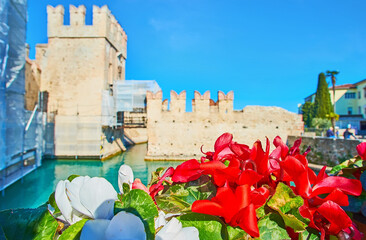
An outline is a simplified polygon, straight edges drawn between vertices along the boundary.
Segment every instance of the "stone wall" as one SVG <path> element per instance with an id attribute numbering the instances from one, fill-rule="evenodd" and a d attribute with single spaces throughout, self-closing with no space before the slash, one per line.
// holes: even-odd
<path id="1" fill-rule="evenodd" d="M 38 102 L 38 96 L 40 88 L 41 69 L 37 63 L 33 60 L 29 59 L 28 55 L 27 57 L 26 55 L 25 72 L 25 108 L 26 110 L 33 111 L 33 110 L 35 106 Z"/>
<path id="2" fill-rule="evenodd" d="M 301 152 L 304 152 L 309 145 L 311 148 L 311 150 L 307 156 L 308 161 L 315 164 L 325 165 L 330 166 L 334 166 L 344 161 L 345 160 L 357 155 L 356 146 L 363 140 L 345 139 L 341 139 L 320 137 L 290 136 L 288 138 L 288 145 L 291 147 L 296 139 L 301 138 L 302 140 L 301 148 Z"/>
<path id="3" fill-rule="evenodd" d="M 232 91 L 225 95 L 222 91 L 218 91 L 218 102 L 211 100 L 209 91 L 202 95 L 196 91 L 192 103 L 192 112 L 186 112 L 186 92 L 184 91 L 179 94 L 171 90 L 170 102 L 169 106 L 167 100 L 162 101 L 162 92 L 155 93 L 147 92 L 147 122 L 148 150 L 146 159 L 156 160 L 159 159 L 184 159 L 201 156 L 200 148 L 203 144 L 203 151 L 212 151 L 215 140 L 223 133 L 228 132 L 234 134 L 234 140 L 240 143 L 251 145 L 258 139 L 265 141 L 266 136 L 272 140 L 278 135 L 286 141 L 288 135 L 300 135 L 303 131 L 303 127 L 302 116 L 278 107 L 246 106 L 242 111 L 233 111 L 233 101 L 234 95 Z"/>

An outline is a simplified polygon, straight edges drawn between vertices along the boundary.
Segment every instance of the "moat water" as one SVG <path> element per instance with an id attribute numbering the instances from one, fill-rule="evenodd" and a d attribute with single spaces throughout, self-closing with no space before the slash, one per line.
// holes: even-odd
<path id="1" fill-rule="evenodd" d="M 32 172 L 23 178 L 23 181 L 20 180 L 5 189 L 4 196 L 0 195 L 0 210 L 6 209 L 23 208 L 35 208 L 41 205 L 47 201 L 49 196 L 54 190 L 59 180 L 64 180 L 70 175 L 74 174 L 83 175 L 87 175 L 91 177 L 97 176 L 106 178 L 114 187 L 118 192 L 118 169 L 123 164 L 127 164 L 131 166 L 134 172 L 135 178 L 140 178 L 145 185 L 150 180 L 151 172 L 156 170 L 159 167 L 167 167 L 171 166 L 175 167 L 181 163 L 176 161 L 144 161 L 147 145 L 143 144 L 134 146 L 129 149 L 125 152 L 108 160 L 103 162 L 94 160 L 44 160 L 41 167 Z"/>

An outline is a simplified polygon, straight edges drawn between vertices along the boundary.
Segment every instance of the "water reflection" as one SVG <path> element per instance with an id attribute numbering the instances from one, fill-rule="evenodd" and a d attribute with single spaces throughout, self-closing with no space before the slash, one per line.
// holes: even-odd
<path id="1" fill-rule="evenodd" d="M 44 161 L 42 166 L 33 172 L 29 174 L 23 179 L 23 184 L 20 180 L 7 188 L 4 196 L 0 196 L 0 209 L 19 208 L 34 208 L 46 202 L 50 194 L 54 191 L 55 187 L 59 180 L 63 180 L 72 174 L 95 176 L 102 176 L 112 183 L 116 190 L 118 190 L 118 181 L 117 179 L 119 166 L 124 163 L 130 165 L 134 172 L 136 178 L 140 178 L 145 185 L 151 177 L 150 173 L 159 167 L 177 166 L 181 162 L 162 161 L 154 162 L 144 161 L 147 144 L 137 145 L 131 148 L 126 152 L 111 159 L 103 162 L 92 160 L 48 160 Z"/>

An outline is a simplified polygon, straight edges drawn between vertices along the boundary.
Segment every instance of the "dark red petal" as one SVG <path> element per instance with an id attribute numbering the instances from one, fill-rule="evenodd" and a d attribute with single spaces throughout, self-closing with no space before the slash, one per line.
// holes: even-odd
<path id="1" fill-rule="evenodd" d="M 227 167 L 224 169 L 218 169 L 214 171 L 210 171 L 214 182 L 215 184 L 216 185 L 220 187 L 224 185 L 226 181 L 232 183 L 236 182 L 240 172 L 240 169 L 236 167 Z"/>
<path id="2" fill-rule="evenodd" d="M 354 237 L 353 235 L 352 240 L 362 240 L 364 235 L 363 233 L 359 231 L 357 225 L 353 222 L 352 221 L 352 226 L 354 233 Z M 353 232 L 349 229 L 351 228 L 346 228 L 348 229 L 343 229 L 343 231 L 347 233 L 349 235 L 353 234 L 351 233 Z"/>
<path id="3" fill-rule="evenodd" d="M 310 168 L 308 168 L 308 172 L 309 180 L 312 185 L 316 183 L 317 181 L 317 176 L 314 171 Z"/>
<path id="4" fill-rule="evenodd" d="M 269 159 L 269 173 L 272 173 L 280 170 L 280 168 L 279 161 L 278 161 L 274 159 Z"/>
<path id="5" fill-rule="evenodd" d="M 288 154 L 293 156 L 299 154 L 300 152 L 299 148 L 301 144 L 302 139 L 300 138 L 298 139 L 294 142 L 294 145 L 290 148 L 289 152 L 290 153 Z"/>
<path id="6" fill-rule="evenodd" d="M 316 184 L 322 180 L 328 177 L 328 176 L 325 171 L 326 170 L 326 166 L 323 166 L 323 167 L 318 174 L 317 178 L 316 176 L 316 181 L 313 183 Z"/>
<path id="7" fill-rule="evenodd" d="M 213 156 L 213 161 L 223 161 L 227 159 L 227 158 L 231 158 L 229 157 L 234 155 L 234 154 L 228 146 L 226 146 L 226 147 L 219 151 L 215 151 L 214 155 Z"/>
<path id="8" fill-rule="evenodd" d="M 310 196 L 311 192 L 311 187 L 308 175 L 308 171 L 304 165 L 297 159 L 293 157 L 289 156 L 285 160 L 280 163 L 281 166 L 291 178 L 294 182 L 296 186 L 296 190 L 298 194 L 302 196 L 307 198 Z"/>
<path id="9" fill-rule="evenodd" d="M 294 155 L 294 157 L 298 160 L 307 168 L 308 166 L 308 162 L 305 156 L 298 154 Z"/>
<path id="10" fill-rule="evenodd" d="M 173 167 L 169 167 L 165 172 L 161 178 L 160 179 L 158 183 L 158 184 L 162 184 L 164 180 L 168 177 L 171 177 L 174 173 L 174 169 Z"/>
<path id="11" fill-rule="evenodd" d="M 320 205 L 329 200 L 334 202 L 341 206 L 347 206 L 349 205 L 348 196 L 338 189 L 334 189 L 330 194 L 323 199 L 317 196 L 316 196 L 309 200 L 313 206 L 317 206 Z"/>
<path id="12" fill-rule="evenodd" d="M 241 228 L 247 233 L 253 237 L 259 237 L 259 231 L 257 221 L 256 212 L 253 204 L 250 204 L 249 206 L 245 208 L 238 212 L 238 216 L 234 216 L 237 221 L 240 228 Z"/>
<path id="13" fill-rule="evenodd" d="M 258 174 L 256 171 L 250 169 L 246 169 L 248 170 L 245 170 L 241 173 L 239 178 L 237 182 L 238 185 L 242 185 L 246 184 L 250 186 L 254 185 L 256 183 L 263 178 L 263 175 Z"/>
<path id="14" fill-rule="evenodd" d="M 235 143 L 231 143 L 229 146 L 232 152 L 241 159 L 244 160 L 246 160 L 250 158 L 250 154 L 251 150 L 250 150 L 249 146 L 242 144 Z"/>
<path id="15" fill-rule="evenodd" d="M 248 185 L 240 185 L 242 186 L 238 186 L 235 191 L 235 198 L 237 199 L 238 203 L 238 210 L 239 210 L 248 206 L 250 202 L 250 186 Z"/>
<path id="16" fill-rule="evenodd" d="M 228 133 L 223 133 L 216 141 L 214 147 L 215 152 L 217 151 L 219 152 L 226 147 L 231 143 L 233 138 L 232 134 Z"/>
<path id="17" fill-rule="evenodd" d="M 366 142 L 364 142 L 360 143 L 359 145 L 357 145 L 356 149 L 360 157 L 364 160 L 366 160 Z"/>
<path id="18" fill-rule="evenodd" d="M 317 209 L 317 212 L 321 214 L 324 217 L 330 222 L 330 226 L 328 230 L 330 233 L 335 235 L 339 233 L 341 230 L 352 226 L 352 222 L 351 220 L 341 207 L 337 204 L 331 201 L 328 201 L 324 203 Z"/>
<path id="19" fill-rule="evenodd" d="M 313 190 L 311 196 L 314 196 L 326 193 L 330 193 L 331 192 L 336 188 L 337 188 L 345 193 L 349 195 L 359 196 L 361 194 L 362 190 L 362 185 L 360 181 L 355 179 L 350 179 L 343 177 L 335 176 L 331 176 L 326 178 L 325 178 L 315 185 L 312 190 Z"/>
<path id="20" fill-rule="evenodd" d="M 192 211 L 194 212 L 224 217 L 225 221 L 229 223 L 234 215 L 239 211 L 237 202 L 235 196 L 233 192 L 229 186 L 225 185 L 226 186 L 218 188 L 216 196 L 209 200 L 199 200 L 195 201 L 192 205 Z"/>
<path id="21" fill-rule="evenodd" d="M 273 142 L 273 143 L 276 148 L 280 147 L 281 151 L 281 158 L 284 160 L 286 157 L 288 153 L 289 149 L 288 147 L 282 140 L 279 136 L 276 136 Z"/>
<path id="22" fill-rule="evenodd" d="M 172 176 L 172 181 L 175 182 L 186 182 L 195 180 L 199 178 L 202 174 L 203 170 L 200 169 L 200 165 L 201 165 L 197 160 L 193 159 L 191 159 L 179 165 L 175 170 Z"/>
<path id="23" fill-rule="evenodd" d="M 263 151 L 261 142 L 259 140 L 255 142 L 252 149 L 250 158 L 256 163 L 257 167 L 257 172 L 260 174 L 264 175 L 268 173 L 269 169 L 269 160 L 268 162 L 269 156 L 269 152 L 270 144 L 268 138 L 266 140 L 266 150 L 265 152 Z"/>
<path id="24" fill-rule="evenodd" d="M 230 222 L 231 218 L 239 211 L 239 206 L 238 199 L 236 198 L 234 193 L 232 189 L 226 184 L 224 187 L 221 187 L 217 189 L 217 195 L 210 200 L 221 205 L 225 211 L 223 215 L 222 216 L 227 220 L 225 221 Z"/>
<path id="25" fill-rule="evenodd" d="M 208 161 L 210 162 L 201 163 L 200 165 L 200 169 L 206 171 L 208 173 L 210 173 L 215 170 L 220 169 L 225 169 L 227 166 L 223 163 L 219 161 Z"/>
<path id="26" fill-rule="evenodd" d="M 270 159 L 276 159 L 280 160 L 281 158 L 281 147 L 277 147 L 276 149 L 272 151 L 272 152 L 269 156 Z"/>
<path id="27" fill-rule="evenodd" d="M 149 189 L 150 195 L 154 200 L 154 198 L 158 193 L 160 191 L 164 189 L 164 186 L 161 184 L 156 184 L 152 185 Z"/>
<path id="28" fill-rule="evenodd" d="M 208 200 L 198 200 L 194 202 L 193 203 L 191 207 L 192 212 L 200 213 L 205 214 L 218 216 L 222 216 L 222 218 L 225 214 L 225 209 L 218 203 Z"/>
<path id="29" fill-rule="evenodd" d="M 313 217 L 314 211 L 310 211 L 309 207 L 305 204 L 299 208 L 299 212 L 302 217 L 310 219 L 309 227 L 315 228 L 315 229 L 319 230 L 319 228 L 314 224 Z"/>
<path id="30" fill-rule="evenodd" d="M 250 192 L 250 199 L 252 204 L 254 205 L 255 209 L 256 209 L 262 206 L 266 202 L 268 198 L 270 193 L 268 189 L 264 187 L 260 187 L 260 188 L 254 190 Z"/>

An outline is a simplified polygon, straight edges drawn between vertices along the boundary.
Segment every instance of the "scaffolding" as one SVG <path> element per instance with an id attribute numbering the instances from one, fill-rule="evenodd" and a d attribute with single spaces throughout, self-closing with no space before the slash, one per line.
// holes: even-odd
<path id="1" fill-rule="evenodd" d="M 149 91 L 155 93 L 161 90 L 159 86 L 156 81 L 152 80 L 118 80 L 114 82 L 114 93 L 116 108 L 116 112 L 146 112 L 146 92 Z"/>
<path id="2" fill-rule="evenodd" d="M 35 111 L 27 111 L 24 109 L 25 79 L 25 48 L 27 13 L 27 0 L 0 0 L 0 191 L 13 182 L 21 178 L 28 172 L 34 169 L 41 164 L 42 151 L 43 113 Z"/>

